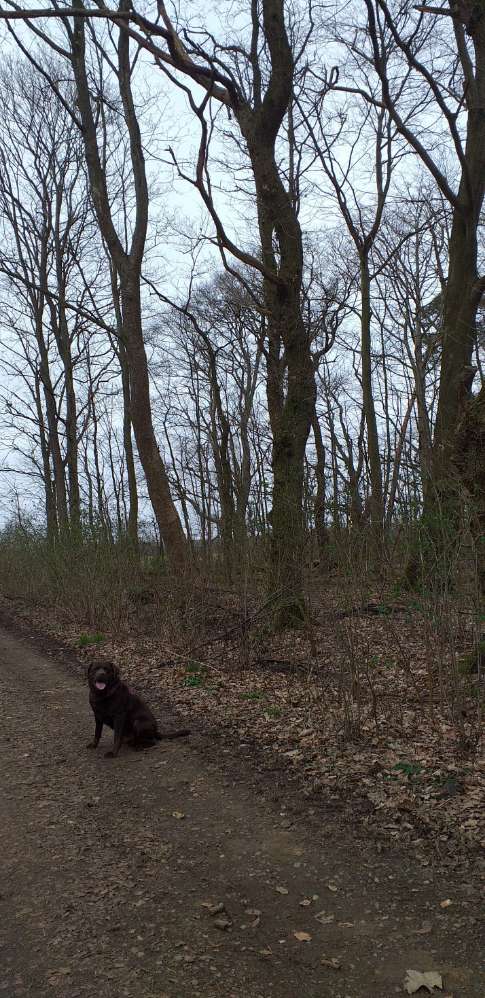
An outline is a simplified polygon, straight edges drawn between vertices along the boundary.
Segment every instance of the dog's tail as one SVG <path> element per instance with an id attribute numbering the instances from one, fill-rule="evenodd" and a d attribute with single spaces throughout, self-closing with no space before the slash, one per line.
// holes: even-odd
<path id="1" fill-rule="evenodd" d="M 184 728 L 180 728 L 182 729 L 177 729 L 167 732 L 162 733 L 157 729 L 155 736 L 156 739 L 159 740 L 174 739 L 180 737 L 185 737 L 191 734 L 190 729 Z"/>

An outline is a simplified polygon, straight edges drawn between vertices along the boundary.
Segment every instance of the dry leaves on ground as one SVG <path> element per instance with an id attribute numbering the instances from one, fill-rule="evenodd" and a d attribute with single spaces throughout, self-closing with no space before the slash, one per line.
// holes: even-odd
<path id="1" fill-rule="evenodd" d="M 304 631 L 254 640 L 249 648 L 234 639 L 198 641 L 197 652 L 153 622 L 150 630 L 145 612 L 142 634 L 135 615 L 129 615 L 125 632 L 105 633 L 95 648 L 80 649 L 80 635 L 90 633 L 86 621 L 73 620 L 57 608 L 29 606 L 0 598 L 0 605 L 33 628 L 69 646 L 87 660 L 94 655 L 115 660 L 129 682 L 139 686 L 155 703 L 159 698 L 207 732 L 251 755 L 259 767 L 278 765 L 312 803 L 321 800 L 328 808 L 383 842 L 411 843 L 425 865 L 427 847 L 431 842 L 450 863 L 460 861 L 485 841 L 483 798 L 485 791 L 485 759 L 463 750 L 467 739 L 472 744 L 478 703 L 465 683 L 453 690 L 439 638 L 421 609 L 401 600 L 399 606 L 374 600 L 371 612 L 342 613 L 343 593 L 322 592 L 318 620 L 310 634 Z M 460 712 L 453 709 L 452 696 L 459 697 Z M 339 885 L 328 883 L 328 890 L 336 891 Z"/>
<path id="2" fill-rule="evenodd" d="M 418 991 L 423 988 L 430 992 L 436 988 L 442 990 L 443 986 L 441 975 L 433 971 L 424 972 L 413 970 L 407 970 L 404 986 L 405 991 L 409 994 L 414 994 Z"/>

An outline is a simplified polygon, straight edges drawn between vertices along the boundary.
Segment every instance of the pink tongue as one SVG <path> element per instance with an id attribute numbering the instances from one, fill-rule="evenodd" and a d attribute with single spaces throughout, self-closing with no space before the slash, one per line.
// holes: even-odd
<path id="1" fill-rule="evenodd" d="M 104 690 L 106 687 L 106 683 L 98 681 L 96 681 L 95 684 L 96 688 L 100 690 Z"/>

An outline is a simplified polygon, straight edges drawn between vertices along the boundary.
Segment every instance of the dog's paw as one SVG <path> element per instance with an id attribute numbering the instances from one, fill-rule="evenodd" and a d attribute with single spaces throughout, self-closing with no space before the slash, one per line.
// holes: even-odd
<path id="1" fill-rule="evenodd" d="M 88 742 L 86 746 L 87 749 L 96 749 L 97 747 L 97 743 L 95 742 Z"/>
<path id="2" fill-rule="evenodd" d="M 110 750 L 105 753 L 105 758 L 113 758 L 115 757 L 115 753 L 111 750 Z"/>

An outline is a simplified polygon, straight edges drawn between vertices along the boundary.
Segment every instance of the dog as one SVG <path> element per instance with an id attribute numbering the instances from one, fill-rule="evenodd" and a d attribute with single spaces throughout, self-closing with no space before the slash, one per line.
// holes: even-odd
<path id="1" fill-rule="evenodd" d="M 103 725 L 107 725 L 114 730 L 114 748 L 104 754 L 109 758 L 117 757 L 123 740 L 127 740 L 136 748 L 146 747 L 163 738 L 171 738 L 184 736 L 190 734 L 189 729 L 181 729 L 162 735 L 159 730 L 157 722 L 151 710 L 142 698 L 136 694 L 121 680 L 118 668 L 113 663 L 107 662 L 102 664 L 92 663 L 88 668 L 89 701 L 95 717 L 95 732 L 93 741 L 88 744 L 88 748 L 96 749 L 102 734 Z"/>

